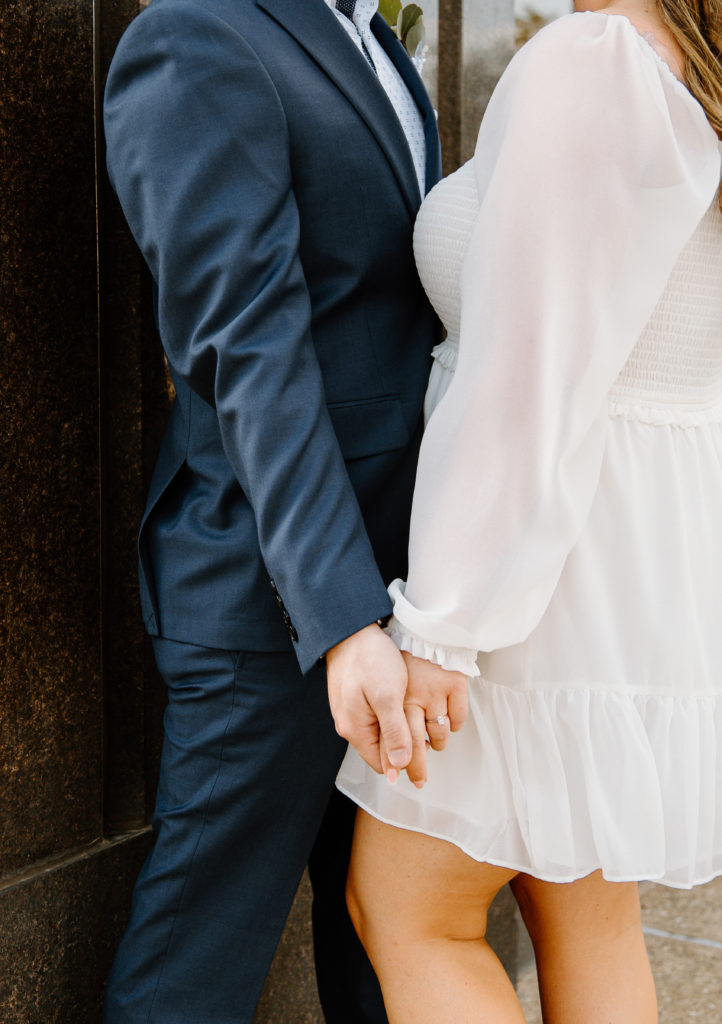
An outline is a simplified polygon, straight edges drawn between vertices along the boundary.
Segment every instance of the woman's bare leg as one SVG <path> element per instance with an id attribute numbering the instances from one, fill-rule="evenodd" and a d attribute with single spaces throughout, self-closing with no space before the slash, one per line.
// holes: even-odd
<path id="1" fill-rule="evenodd" d="M 511 885 L 535 947 L 544 1024 L 656 1024 L 658 1018 L 655 990 L 642 932 L 637 883 L 606 883 L 599 871 L 575 882 L 560 884 L 539 881 L 527 875 L 518 875 Z"/>
<path id="2" fill-rule="evenodd" d="M 380 980 L 390 1024 L 523 1024 L 524 1016 L 510 980 L 485 939 L 487 911 L 498 890 L 516 873 L 476 862 L 447 842 L 380 823 L 362 811 L 358 813 L 348 887 L 349 910 Z"/>

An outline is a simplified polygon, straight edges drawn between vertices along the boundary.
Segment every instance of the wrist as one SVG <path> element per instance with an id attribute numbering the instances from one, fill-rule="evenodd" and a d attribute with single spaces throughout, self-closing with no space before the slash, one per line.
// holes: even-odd
<path id="1" fill-rule="evenodd" d="M 392 616 L 388 616 L 374 621 L 362 627 L 358 630 L 343 639 L 333 646 L 323 655 L 321 660 L 331 661 L 334 657 L 342 652 L 350 652 L 362 646 L 367 642 L 374 639 Z"/>

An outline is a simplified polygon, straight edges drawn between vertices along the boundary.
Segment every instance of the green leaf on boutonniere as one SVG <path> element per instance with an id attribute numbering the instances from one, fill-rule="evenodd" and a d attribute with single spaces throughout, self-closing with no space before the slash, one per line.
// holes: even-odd
<path id="1" fill-rule="evenodd" d="M 379 12 L 392 29 L 411 57 L 415 56 L 418 50 L 423 47 L 425 32 L 422 9 L 418 4 L 410 3 L 403 6 L 401 0 L 379 0 Z"/>
<path id="2" fill-rule="evenodd" d="M 379 0 L 379 12 L 386 22 L 393 28 L 396 26 L 399 14 L 402 8 L 401 0 Z"/>
<path id="3" fill-rule="evenodd" d="M 425 30 L 423 18 L 419 17 L 410 28 L 405 37 L 404 44 L 408 52 L 412 57 L 415 56 L 419 48 L 423 47 L 425 36 Z"/>
<path id="4" fill-rule="evenodd" d="M 403 43 L 405 43 L 409 32 L 423 16 L 422 9 L 416 3 L 410 3 L 403 7 L 400 16 L 400 23 L 398 26 L 398 33 Z"/>

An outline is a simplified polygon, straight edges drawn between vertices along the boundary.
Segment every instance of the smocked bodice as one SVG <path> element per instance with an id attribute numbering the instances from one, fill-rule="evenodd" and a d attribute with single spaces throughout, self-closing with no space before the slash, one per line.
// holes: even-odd
<path id="1" fill-rule="evenodd" d="M 722 415 L 722 216 L 716 196 L 681 254 L 652 315 L 609 394 L 616 411 L 627 412 L 636 409 L 641 416 L 681 411 Z M 421 280 L 446 329 L 448 338 L 435 352 L 437 359 L 448 368 L 454 369 L 460 329 L 461 269 L 480 204 L 471 160 L 440 183 L 427 198 L 417 220 L 414 239 L 415 254 Z"/>
<path id="2" fill-rule="evenodd" d="M 460 286 L 461 269 L 479 207 L 478 193 L 473 168 L 473 162 L 469 161 L 459 169 L 436 185 L 424 201 L 416 221 L 414 236 L 414 251 L 420 278 L 426 292 L 446 330 L 448 339 L 453 343 L 459 343 L 461 293 Z"/>
<path id="3" fill-rule="evenodd" d="M 716 196 L 706 214 L 682 252 L 650 319 L 612 389 L 611 396 L 620 403 L 630 399 L 637 405 L 642 403 L 651 408 L 672 406 L 698 410 L 710 409 L 722 402 L 722 216 Z"/>

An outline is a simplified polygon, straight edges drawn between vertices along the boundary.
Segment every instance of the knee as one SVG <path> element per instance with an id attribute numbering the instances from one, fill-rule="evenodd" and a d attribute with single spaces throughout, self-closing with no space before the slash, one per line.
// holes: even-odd
<path id="1" fill-rule="evenodd" d="M 623 937 L 641 933 L 641 918 L 637 888 L 635 883 L 606 882 L 598 871 L 590 876 L 571 883 L 557 883 L 543 882 L 529 876 L 519 875 L 512 884 L 512 890 L 525 925 L 536 948 L 537 942 L 546 942 L 550 936 L 559 942 L 566 936 L 577 942 L 587 938 L 598 943 L 607 940 L 617 941 Z"/>
<path id="2" fill-rule="evenodd" d="M 372 939 L 369 923 L 373 921 L 373 914 L 364 898 L 364 887 L 354 875 L 350 873 L 346 883 L 346 901 L 349 914 L 355 930 L 366 951 L 370 956 L 370 946 Z"/>
<path id="3" fill-rule="evenodd" d="M 346 902 L 353 926 L 369 958 L 377 972 L 390 962 L 411 954 L 428 936 L 428 931 L 419 920 L 418 909 L 412 901 L 396 900 L 391 887 L 387 888 L 382 880 L 367 875 L 361 870 L 354 870 L 353 860 L 346 885 Z"/>
<path id="4" fill-rule="evenodd" d="M 533 889 L 533 879 L 531 887 L 528 883 L 530 880 L 528 876 L 519 875 L 511 884 L 512 892 L 524 924 L 533 943 L 536 944 L 540 924 L 543 919 L 543 914 L 538 914 Z"/>
<path id="5" fill-rule="evenodd" d="M 390 872 L 382 831 L 390 828 L 365 815 L 357 818 L 352 851 L 346 883 L 346 901 L 350 919 L 363 946 L 373 963 L 375 955 L 382 955 L 383 940 L 394 933 L 407 907 L 406 901 L 397 898 L 399 894 Z"/>

